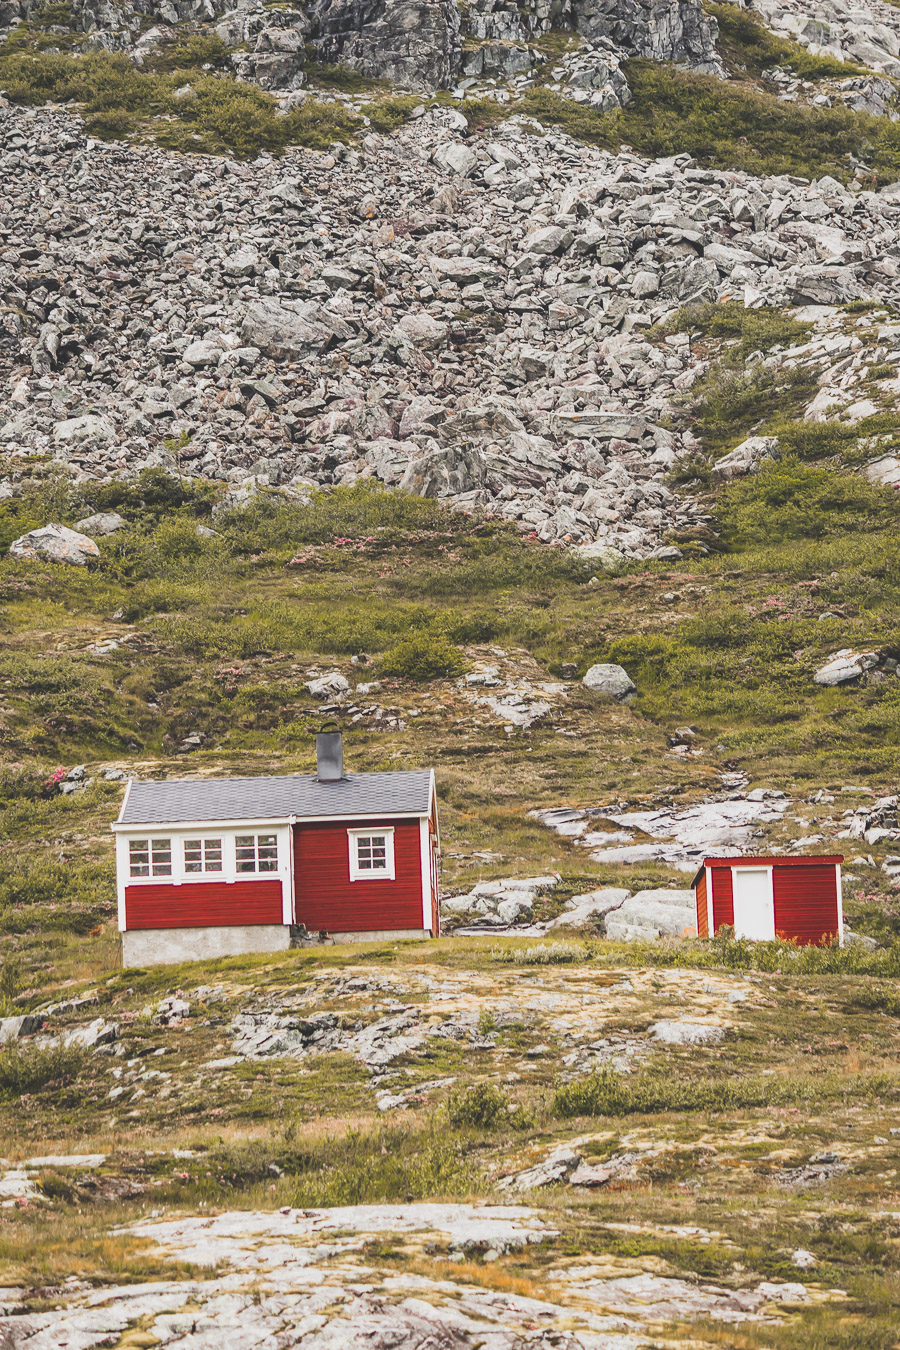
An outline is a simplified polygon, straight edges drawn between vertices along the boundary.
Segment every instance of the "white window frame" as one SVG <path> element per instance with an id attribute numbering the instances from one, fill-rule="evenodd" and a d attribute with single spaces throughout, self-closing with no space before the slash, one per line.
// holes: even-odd
<path id="1" fill-rule="evenodd" d="M 212 876 L 221 877 L 226 873 L 225 840 L 222 836 L 210 836 L 192 835 L 184 838 L 181 842 L 181 854 L 182 872 L 185 877 Z M 189 864 L 187 855 L 189 846 L 193 844 L 199 844 L 199 858 Z M 218 866 L 210 865 L 212 859 L 207 855 L 211 845 L 218 845 Z M 193 863 L 200 863 L 196 867 Z"/>
<path id="2" fill-rule="evenodd" d="M 395 880 L 394 827 L 374 826 L 373 827 L 348 830 L 349 875 L 351 881 L 367 881 Z M 358 840 L 373 837 L 383 837 L 385 841 L 385 867 L 377 869 L 368 868 L 364 869 L 360 868 L 358 860 Z"/>
<path id="3" fill-rule="evenodd" d="M 234 859 L 234 868 L 236 877 L 257 876 L 268 877 L 277 875 L 279 871 L 280 851 L 277 831 L 267 831 L 261 834 L 255 830 L 248 834 L 236 833 L 233 837 Z M 253 868 L 244 865 L 246 860 L 238 861 L 238 848 L 248 846 L 239 844 L 238 840 L 251 839 L 253 852 Z M 274 862 L 274 866 L 260 867 L 260 843 L 262 839 L 273 842 L 261 846 L 267 848 L 275 847 L 275 858 L 265 860 Z"/>
<path id="4" fill-rule="evenodd" d="M 128 857 L 130 880 L 145 881 L 163 877 L 172 878 L 175 873 L 175 858 L 172 838 L 164 836 L 152 837 L 148 835 L 129 840 Z M 146 850 L 140 850 L 147 858 L 146 864 L 139 863 L 138 866 L 146 865 L 148 870 L 143 874 L 134 872 L 134 856 L 131 850 L 146 842 Z M 168 862 L 156 860 L 168 853 Z"/>

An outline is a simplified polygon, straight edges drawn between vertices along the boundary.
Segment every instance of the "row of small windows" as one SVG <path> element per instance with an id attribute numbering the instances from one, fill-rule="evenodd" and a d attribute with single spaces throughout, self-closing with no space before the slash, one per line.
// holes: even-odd
<path id="1" fill-rule="evenodd" d="M 173 875 L 173 851 L 171 838 L 148 838 L 129 841 L 129 855 L 130 873 L 131 877 L 168 876 Z M 243 835 L 235 837 L 235 872 L 240 873 L 259 873 L 276 872 L 278 866 L 277 837 L 273 835 Z M 185 874 L 219 873 L 223 871 L 223 840 L 219 838 L 207 839 L 186 839 L 183 844 L 183 870 Z"/>

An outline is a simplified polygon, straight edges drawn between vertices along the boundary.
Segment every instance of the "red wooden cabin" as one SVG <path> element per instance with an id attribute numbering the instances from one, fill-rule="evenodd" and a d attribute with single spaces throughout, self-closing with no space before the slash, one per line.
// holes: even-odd
<path id="1" fill-rule="evenodd" d="M 765 856 L 706 858 L 692 883 L 696 899 L 698 936 L 711 937 L 724 925 L 733 926 L 736 936 L 760 940 L 784 939 L 803 945 L 819 945 L 836 940 L 843 944 L 843 920 L 841 873 L 842 855 L 789 857 Z"/>
<path id="2" fill-rule="evenodd" d="M 130 783 L 116 824 L 119 925 L 126 967 L 288 948 L 306 930 L 312 936 L 325 932 L 341 942 L 437 936 L 439 931 L 438 892 L 438 822 L 434 774 L 431 770 L 345 775 L 339 732 L 317 737 L 317 775 Z"/>

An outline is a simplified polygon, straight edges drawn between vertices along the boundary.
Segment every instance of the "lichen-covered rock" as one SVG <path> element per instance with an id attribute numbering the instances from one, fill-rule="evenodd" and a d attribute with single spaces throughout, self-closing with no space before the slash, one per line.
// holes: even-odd
<path id="1" fill-rule="evenodd" d="M 388 79 L 411 89 L 431 90 L 447 85 L 456 66 L 460 50 L 460 17 L 456 0 L 315 0 L 309 11 L 312 26 L 310 39 L 319 61 L 339 63 L 364 75 Z"/>
<path id="2" fill-rule="evenodd" d="M 99 558 L 99 549 L 94 540 L 86 535 L 62 525 L 51 523 L 45 526 L 35 529 L 16 539 L 9 547 L 10 555 L 18 559 L 41 560 L 74 566 L 87 566 L 89 562 Z"/>

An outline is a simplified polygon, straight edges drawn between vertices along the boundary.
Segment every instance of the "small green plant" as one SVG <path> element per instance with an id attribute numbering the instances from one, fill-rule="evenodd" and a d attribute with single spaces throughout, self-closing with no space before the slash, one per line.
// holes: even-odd
<path id="1" fill-rule="evenodd" d="M 23 965 L 20 957 L 11 952 L 4 955 L 0 963 L 0 1011 L 7 1011 L 11 1009 L 19 992 L 23 986 L 24 982 Z"/>
<path id="2" fill-rule="evenodd" d="M 505 1094 L 491 1082 L 480 1082 L 471 1087 L 454 1089 L 448 1096 L 446 1107 L 450 1123 L 458 1128 L 465 1127 L 492 1129 L 508 1121 L 510 1113 L 510 1104 Z"/>
<path id="3" fill-rule="evenodd" d="M 37 1092 L 55 1085 L 61 1086 L 76 1078 L 86 1062 L 86 1052 L 78 1047 L 59 1046 L 47 1048 L 20 1045 L 13 1043 L 0 1049 L 0 1097 L 14 1097 Z"/>
<path id="4" fill-rule="evenodd" d="M 726 536 L 733 544 L 768 543 L 792 539 L 816 539 L 895 526 L 900 517 L 900 506 L 894 494 L 869 483 L 859 476 L 801 463 L 796 457 L 788 455 L 779 459 L 765 462 L 758 472 L 729 486 L 721 496 L 720 516 Z"/>
<path id="5" fill-rule="evenodd" d="M 401 640 L 386 652 L 381 661 L 381 673 L 419 681 L 457 677 L 466 670 L 466 662 L 463 653 L 442 633 L 422 631 Z"/>
<path id="6" fill-rule="evenodd" d="M 591 959 L 592 951 L 588 945 L 578 942 L 559 941 L 539 944 L 527 947 L 510 949 L 502 946 L 492 948 L 491 959 L 496 962 L 521 966 L 567 964 L 581 963 Z"/>

